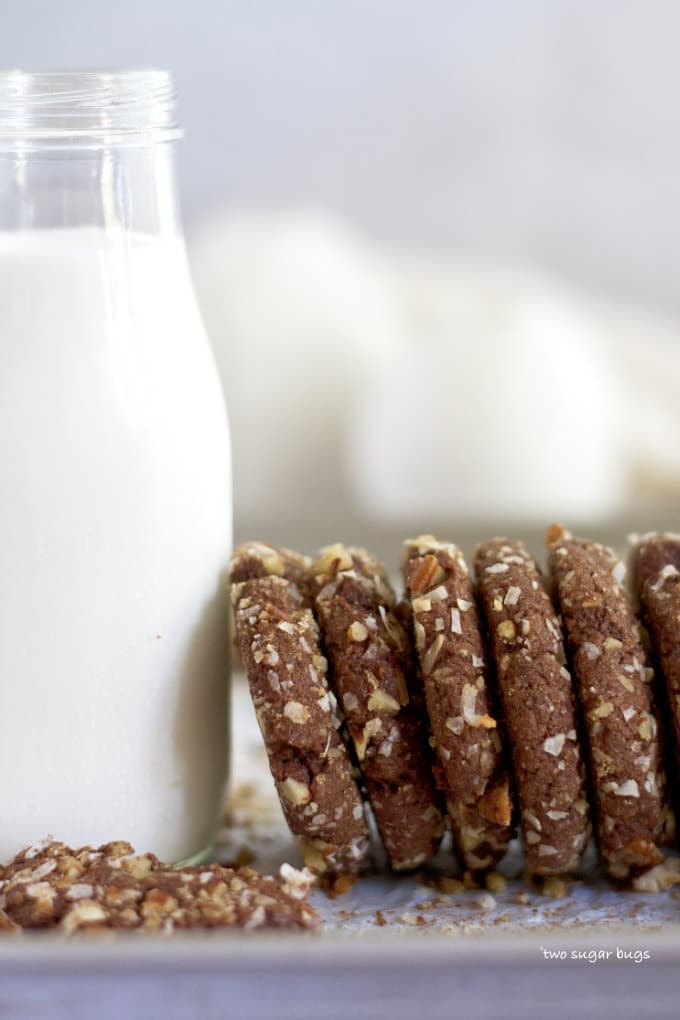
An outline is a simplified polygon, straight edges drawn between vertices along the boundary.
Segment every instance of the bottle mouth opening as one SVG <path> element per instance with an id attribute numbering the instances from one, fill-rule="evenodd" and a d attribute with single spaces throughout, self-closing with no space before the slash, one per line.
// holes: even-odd
<path id="1" fill-rule="evenodd" d="M 0 144 L 124 144 L 142 140 L 171 141 L 182 136 L 176 120 L 176 99 L 174 83 L 169 71 L 153 69 L 101 69 L 31 71 L 16 69 L 0 71 Z"/>

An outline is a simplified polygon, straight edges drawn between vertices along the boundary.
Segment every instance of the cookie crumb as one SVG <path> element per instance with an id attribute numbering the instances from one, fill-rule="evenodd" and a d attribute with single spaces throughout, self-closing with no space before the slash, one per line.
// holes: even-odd
<path id="1" fill-rule="evenodd" d="M 502 892 L 506 889 L 507 882 L 504 876 L 497 872 L 490 872 L 485 877 L 485 884 L 488 891 L 495 894 Z"/>
<path id="2" fill-rule="evenodd" d="M 439 888 L 441 892 L 448 894 L 456 894 L 462 891 L 465 887 L 464 882 L 458 879 L 446 876 L 442 876 L 439 881 Z"/>
<path id="3" fill-rule="evenodd" d="M 556 876 L 549 876 L 544 880 L 542 888 L 543 895 L 554 899 L 564 898 L 568 892 L 568 887 L 565 880 Z"/>
<path id="4" fill-rule="evenodd" d="M 354 887 L 358 880 L 358 876 L 353 874 L 343 873 L 345 874 L 333 874 L 326 876 L 322 879 L 321 886 L 329 899 L 334 899 L 345 894 Z"/>

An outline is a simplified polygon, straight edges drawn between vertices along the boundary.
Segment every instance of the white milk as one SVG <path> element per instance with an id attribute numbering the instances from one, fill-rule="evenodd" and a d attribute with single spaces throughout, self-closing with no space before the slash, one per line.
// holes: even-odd
<path id="1" fill-rule="evenodd" d="M 48 833 L 75 846 L 123 838 L 172 862 L 193 854 L 210 844 L 227 770 L 226 718 L 228 663 L 228 604 L 224 578 L 231 538 L 230 451 L 223 401 L 213 360 L 196 306 L 181 242 L 123 235 L 116 241 L 95 228 L 0 233 L 0 787 L 2 791 L 1 860 Z"/>

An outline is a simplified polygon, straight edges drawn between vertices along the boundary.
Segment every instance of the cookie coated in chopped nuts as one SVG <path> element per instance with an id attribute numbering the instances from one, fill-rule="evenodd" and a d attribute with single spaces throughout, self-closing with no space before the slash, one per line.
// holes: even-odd
<path id="1" fill-rule="evenodd" d="M 498 723 L 491 707 L 486 684 L 485 651 L 473 587 L 466 563 L 458 547 L 426 535 L 403 543 L 402 569 L 412 616 L 412 625 L 432 735 L 431 740 L 437 759 L 435 774 L 446 799 L 458 856 L 464 868 L 475 872 L 491 868 L 504 856 L 513 833 L 510 783 Z"/>
<path id="2" fill-rule="evenodd" d="M 573 536 L 560 525 L 552 525 L 547 532 L 550 568 L 570 650 L 587 735 L 600 851 L 612 877 L 619 879 L 660 862 L 660 855 L 656 845 L 673 819 L 663 797 L 665 780 L 651 686 L 652 672 L 647 665 L 638 625 L 623 585 L 625 567 L 611 548 Z"/>
<path id="3" fill-rule="evenodd" d="M 412 869 L 424 863 L 436 853 L 445 826 L 431 769 L 427 723 L 419 691 L 416 687 L 409 638 L 395 607 L 395 599 L 382 565 L 364 550 L 336 544 L 323 549 L 311 569 L 315 604 L 331 668 L 370 801 L 390 865 L 396 870 Z"/>
<path id="4" fill-rule="evenodd" d="M 480 595 L 495 662 L 496 674 L 512 751 L 521 816 L 527 871 L 544 877 L 572 872 L 578 865 L 590 834 L 583 762 L 579 745 L 576 706 L 571 677 L 567 668 L 560 626 L 537 566 L 521 543 L 504 538 L 495 538 L 479 546 L 474 557 Z"/>
<path id="5" fill-rule="evenodd" d="M 161 864 L 153 854 L 136 854 L 129 842 L 112 842 L 96 848 L 73 849 L 60 842 L 46 840 L 23 850 L 6 866 L 0 869 L 0 911 L 4 918 L 0 930 L 57 928 L 64 934 L 111 929 L 139 929 L 169 933 L 178 929 L 215 927 L 313 929 L 321 925 L 317 913 L 304 900 L 312 879 L 311 872 L 300 872 L 283 864 L 280 879 L 267 878 L 248 868 L 234 869 L 218 866 L 172 868 Z"/>
<path id="6" fill-rule="evenodd" d="M 288 548 L 277 549 L 263 542 L 248 542 L 240 545 L 235 552 L 231 564 L 231 582 L 235 583 L 267 576 L 275 576 L 284 577 L 298 588 L 305 606 L 311 609 L 312 601 L 309 585 L 309 570 L 312 559 Z"/>
<path id="7" fill-rule="evenodd" d="M 665 687 L 667 702 L 672 723 L 676 769 L 680 760 L 680 535 L 667 533 L 652 533 L 642 536 L 630 536 L 633 547 L 632 561 L 635 589 L 640 601 L 644 620 L 649 634 Z"/>
<path id="8" fill-rule="evenodd" d="M 320 874 L 358 870 L 367 855 L 369 839 L 360 790 L 354 777 L 353 766 L 340 732 L 341 717 L 327 679 L 327 661 L 320 648 L 318 626 L 298 586 L 301 558 L 275 550 L 258 542 L 237 548 L 231 567 L 235 628 L 255 710 L 284 814 L 292 833 L 298 837 L 306 864 Z"/>

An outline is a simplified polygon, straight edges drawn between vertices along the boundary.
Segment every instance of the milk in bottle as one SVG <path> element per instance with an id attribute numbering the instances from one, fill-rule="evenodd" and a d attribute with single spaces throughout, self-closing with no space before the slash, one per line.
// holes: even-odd
<path id="1" fill-rule="evenodd" d="M 203 854 L 212 842 L 226 777 L 228 635 L 225 572 L 231 541 L 230 449 L 222 393 L 195 300 L 174 203 L 172 85 L 162 72 L 23 75 L 0 74 L 0 715 L 0 782 L 3 792 L 0 861 L 48 833 L 74 846 L 123 839 L 170 862 Z"/>

